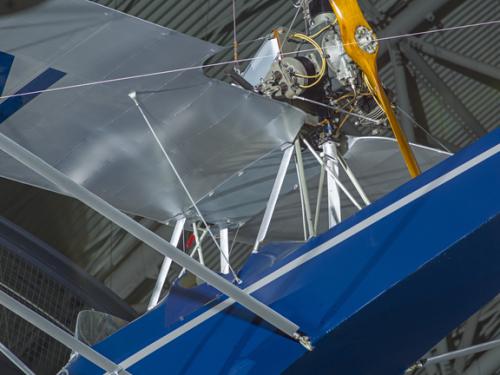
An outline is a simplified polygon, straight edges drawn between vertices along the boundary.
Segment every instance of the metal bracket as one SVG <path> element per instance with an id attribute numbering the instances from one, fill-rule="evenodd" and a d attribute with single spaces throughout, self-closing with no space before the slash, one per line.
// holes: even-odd
<path id="1" fill-rule="evenodd" d="M 300 343 L 304 348 L 310 352 L 311 352 L 315 349 L 314 348 L 309 337 L 299 333 L 297 333 L 294 335 L 294 339 Z"/>

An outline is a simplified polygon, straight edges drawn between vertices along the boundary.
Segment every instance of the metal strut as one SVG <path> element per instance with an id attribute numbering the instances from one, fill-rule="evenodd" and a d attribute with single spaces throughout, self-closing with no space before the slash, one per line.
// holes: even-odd
<path id="1" fill-rule="evenodd" d="M 342 183 L 335 175 L 333 171 L 330 169 L 328 165 L 326 165 L 326 171 L 335 181 L 339 187 L 349 199 L 358 210 L 362 210 L 362 207 L 350 193 L 348 190 Z M 306 145 L 309 150 L 321 166 L 325 165 L 324 161 L 321 158 L 311 145 L 303 137 L 302 139 L 303 141 Z"/>
<path id="2" fill-rule="evenodd" d="M 325 174 L 325 169 L 324 164 L 322 167 L 321 165 L 320 176 L 318 186 L 318 192 L 316 206 L 314 224 L 314 229 L 315 233 L 318 233 L 318 229 L 319 219 L 321 207 L 321 202 L 323 191 L 324 180 Z"/>
<path id="3" fill-rule="evenodd" d="M 304 211 L 307 227 L 307 232 L 308 234 L 306 240 L 310 238 L 315 235 L 314 230 L 314 225 L 311 210 L 308 189 L 305 174 L 301 147 L 299 138 L 295 142 L 295 149 L 297 164 L 298 182 L 299 180 L 300 192 L 301 192 L 304 206 Z"/>
<path id="4" fill-rule="evenodd" d="M 358 180 L 346 161 L 342 156 L 340 153 L 337 153 L 336 157 L 339 162 L 339 163 L 344 170 L 347 175 L 360 196 L 365 204 L 367 206 L 371 204 L 371 202 L 368 197 Z"/>
<path id="5" fill-rule="evenodd" d="M 191 252 L 189 256 L 193 258 L 196 252 L 198 252 L 198 253 L 200 264 L 205 265 L 204 260 L 202 247 L 202 243 L 204 239 L 208 232 L 207 230 L 202 230 L 202 234 L 203 235 L 199 236 L 198 231 L 197 224 L 193 222 L 193 232 L 195 236 L 196 243 Z M 180 278 L 185 274 L 186 270 L 184 267 L 179 274 L 177 278 Z"/>
<path id="6" fill-rule="evenodd" d="M 220 259 L 220 272 L 223 274 L 229 274 L 229 239 L 229 232 L 228 228 L 220 228 L 219 235 L 220 233 L 220 242 L 222 251 Z"/>
<path id="7" fill-rule="evenodd" d="M 327 180 L 327 195 L 328 217 L 329 229 L 341 222 L 342 216 L 341 202 L 339 189 L 336 181 L 340 179 L 337 155 L 337 148 L 333 141 L 329 141 L 323 144 L 323 151 L 326 159 L 323 163 L 322 168 L 329 168 L 327 169 L 334 173 L 328 173 Z"/>
<path id="8" fill-rule="evenodd" d="M 284 181 L 291 159 L 294 150 L 294 146 L 290 146 L 284 150 L 283 155 L 273 187 L 268 201 L 266 207 L 265 211 L 259 230 L 254 246 L 253 253 L 257 252 L 260 245 L 265 238 L 268 231 L 269 227 L 277 202 L 279 195 L 283 185 Z"/>
<path id="9" fill-rule="evenodd" d="M 160 298 L 161 292 L 163 288 L 168 274 L 172 263 L 172 258 L 165 257 L 161 266 L 159 274 L 153 291 L 147 309 L 150 310 L 156 306 Z M 185 221 L 186 223 L 186 217 L 177 220 L 170 242 L 171 245 L 177 247 L 178 243 L 183 232 Z"/>
<path id="10" fill-rule="evenodd" d="M 279 330 L 298 341 L 303 340 L 304 336 L 299 333 L 299 326 L 228 281 L 171 245 L 164 239 L 138 223 L 130 217 L 81 185 L 75 182 L 67 176 L 40 158 L 0 132 L 0 150 L 29 168 L 55 185 L 62 191 L 85 204 L 155 250 L 172 260 L 234 300 Z"/>
<path id="11" fill-rule="evenodd" d="M 303 229 L 304 241 L 308 241 L 308 235 L 306 219 L 305 207 L 303 189 L 301 182 L 300 184 L 300 179 L 298 178 L 299 182 L 298 184 L 299 192 L 301 207 L 302 221 Z M 295 164 L 297 176 L 300 176 L 299 165 L 295 157 Z"/>

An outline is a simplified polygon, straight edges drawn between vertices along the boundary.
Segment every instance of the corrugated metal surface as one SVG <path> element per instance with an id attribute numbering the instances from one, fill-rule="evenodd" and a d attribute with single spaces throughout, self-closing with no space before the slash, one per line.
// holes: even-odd
<path id="1" fill-rule="evenodd" d="M 429 57 L 425 57 L 427 62 L 452 91 L 455 95 L 474 116 L 485 129 L 492 130 L 500 125 L 500 83 L 497 82 L 496 89 L 484 83 L 441 64 Z M 476 61 L 487 63 L 500 68 L 500 53 L 497 46 L 500 40 L 500 28 L 495 26 L 461 30 L 428 35 L 423 39 L 433 44 L 475 59 Z M 464 147 L 474 139 L 468 131 L 465 123 L 454 111 L 442 105 L 437 99 L 434 91 L 430 85 L 417 71 L 417 76 L 420 83 L 422 97 L 425 102 L 424 106 L 426 110 L 428 123 L 432 133 L 458 148 Z M 450 27 L 500 19 L 500 3 L 496 0 L 466 1 L 443 19 L 443 26 Z"/>
<path id="2" fill-rule="evenodd" d="M 500 83 L 489 85 L 475 79 L 466 72 L 460 72 L 451 68 L 450 63 L 446 66 L 432 58 L 422 54 L 425 60 L 438 76 L 473 115 L 485 129 L 492 130 L 500 125 Z M 469 131 L 463 119 L 452 109 L 445 105 L 432 85 L 411 63 L 407 63 L 408 67 L 415 75 L 429 130 L 438 139 L 449 145 L 455 150 L 462 148 L 471 143 L 475 138 Z M 430 34 L 419 38 L 425 41 L 472 58 L 496 67 L 500 67 L 500 53 L 497 47 L 500 36 L 500 28 L 496 26 L 489 26 Z M 442 27 L 452 27 L 500 19 L 500 2 L 493 0 L 478 1 L 474 0 L 468 0 L 463 2 L 456 2 L 457 6 L 446 16 L 440 21 Z M 384 83 L 390 90 L 395 90 L 395 86 L 392 68 L 389 63 L 381 72 Z"/>

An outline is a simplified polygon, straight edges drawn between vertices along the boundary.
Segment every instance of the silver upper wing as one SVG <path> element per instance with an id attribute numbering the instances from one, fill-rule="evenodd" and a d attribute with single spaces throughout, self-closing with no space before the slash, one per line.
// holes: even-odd
<path id="1" fill-rule="evenodd" d="M 83 0 L 49 0 L 40 5 L 10 16 L 0 16 L 0 87 L 5 95 L 71 86 L 76 87 L 7 99 L 0 103 L 0 130 L 75 180 L 122 210 L 157 220 L 164 221 L 188 209 L 190 204 L 171 168 L 128 94 L 133 91 L 137 92 L 137 98 L 195 200 L 208 196 L 211 191 L 254 162 L 272 153 L 294 138 L 303 123 L 304 114 L 295 108 L 206 77 L 198 67 L 220 47 L 135 18 Z M 57 188 L 6 155 L 0 152 L 0 176 L 58 192 Z M 211 205 L 211 222 L 218 222 L 234 215 L 245 220 L 240 211 L 235 214 L 220 196 L 216 206 Z M 123 80 L 120 78 L 155 72 L 165 73 Z M 266 200 L 259 197 L 261 204 L 254 207 L 255 212 L 263 208 Z M 114 80 L 118 81 L 80 86 L 84 83 Z M 225 211 L 220 216 L 218 207 L 225 205 Z M 259 171 L 254 171 L 254 177 L 259 177 Z"/>

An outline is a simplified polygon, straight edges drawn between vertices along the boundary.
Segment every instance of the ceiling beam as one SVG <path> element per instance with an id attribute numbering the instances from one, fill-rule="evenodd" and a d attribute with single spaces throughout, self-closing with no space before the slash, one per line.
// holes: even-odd
<path id="1" fill-rule="evenodd" d="M 445 104 L 455 112 L 464 122 L 466 127 L 478 138 L 487 133 L 480 123 L 476 118 L 446 84 L 428 64 L 418 52 L 406 43 L 401 43 L 400 46 L 403 53 L 413 64 L 416 68 L 433 87 L 437 92 Z"/>
<path id="2" fill-rule="evenodd" d="M 362 8 L 365 13 L 365 14 L 369 20 L 370 21 L 376 24 L 377 24 L 382 21 L 385 17 L 383 13 L 374 5 L 369 1 L 371 0 L 358 0 L 361 8 Z"/>
<path id="3" fill-rule="evenodd" d="M 394 74 L 396 90 L 396 94 L 398 106 L 411 116 L 413 116 L 413 110 L 410 99 L 407 79 L 406 74 L 406 69 L 402 60 L 402 56 L 396 45 L 388 51 L 390 52 L 391 62 Z M 409 142 L 416 142 L 416 136 L 414 126 L 410 119 L 399 110 L 399 120 L 406 136 Z"/>
<path id="4" fill-rule="evenodd" d="M 409 41 L 410 45 L 430 56 L 440 60 L 444 60 L 452 65 L 458 66 L 482 75 L 490 79 L 500 81 L 500 68 L 481 62 L 476 59 L 468 57 L 445 48 L 424 41 L 420 39 L 412 38 Z"/>
<path id="5" fill-rule="evenodd" d="M 459 150 L 459 148 L 442 137 L 439 137 L 431 132 L 425 109 L 423 103 L 419 85 L 416 78 L 416 72 L 409 69 L 405 61 L 405 66 L 407 74 L 406 79 L 407 77 L 408 92 L 416 126 L 420 128 L 421 131 L 416 131 L 417 144 L 418 143 L 426 144 L 422 142 L 428 141 L 428 145 L 431 145 L 432 140 L 432 147 L 439 147 L 446 151 L 453 153 Z"/>
<path id="6" fill-rule="evenodd" d="M 378 38 L 382 39 L 412 32 L 431 15 L 439 10 L 444 6 L 455 0 L 413 0 L 408 6 L 395 17 L 393 19 L 385 28 L 378 33 Z M 379 54 L 381 55 L 388 51 L 391 42 L 385 41 L 381 41 Z"/>

